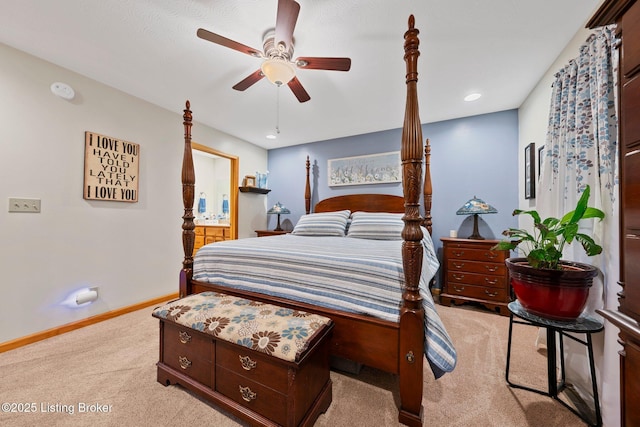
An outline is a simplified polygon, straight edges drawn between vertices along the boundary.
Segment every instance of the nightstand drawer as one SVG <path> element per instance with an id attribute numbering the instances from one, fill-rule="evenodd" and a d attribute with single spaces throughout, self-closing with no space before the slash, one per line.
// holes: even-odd
<path id="1" fill-rule="evenodd" d="M 448 259 L 459 259 L 477 261 L 482 261 L 499 263 L 503 263 L 507 257 L 504 251 L 494 251 L 487 249 L 473 249 L 465 245 L 458 245 L 451 247 L 446 247 L 445 254 Z"/>
<path id="2" fill-rule="evenodd" d="M 449 271 L 447 274 L 447 279 L 450 284 L 462 283 L 497 288 L 507 288 L 507 280 L 505 276 L 495 276 L 456 271 Z"/>
<path id="3" fill-rule="evenodd" d="M 503 263 L 495 263 L 475 261 L 471 261 L 459 259 L 450 259 L 447 263 L 448 272 L 460 271 L 480 274 L 506 276 L 507 272 L 506 265 Z"/>
<path id="4" fill-rule="evenodd" d="M 504 289 L 492 288 L 461 283 L 450 283 L 449 286 L 448 292 L 453 295 L 458 295 L 467 297 L 500 302 L 507 300 L 507 294 Z"/>

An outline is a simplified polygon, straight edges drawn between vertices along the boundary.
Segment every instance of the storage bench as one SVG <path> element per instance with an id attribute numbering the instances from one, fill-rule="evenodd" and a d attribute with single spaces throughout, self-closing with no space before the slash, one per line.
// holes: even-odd
<path id="1" fill-rule="evenodd" d="M 329 339 L 334 325 L 330 318 L 215 292 L 204 292 L 179 299 L 155 309 L 152 315 L 160 320 L 160 354 L 157 366 L 157 380 L 164 385 L 178 384 L 254 425 L 312 426 L 321 413 L 326 411 L 332 400 L 331 381 L 329 375 Z"/>

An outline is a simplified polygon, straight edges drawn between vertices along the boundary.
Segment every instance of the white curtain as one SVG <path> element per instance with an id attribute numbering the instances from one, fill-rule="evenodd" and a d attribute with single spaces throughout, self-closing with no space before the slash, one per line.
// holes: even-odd
<path id="1" fill-rule="evenodd" d="M 605 27 L 592 34 L 581 48 L 580 55 L 557 73 L 553 87 L 546 142 L 543 150 L 542 169 L 539 181 L 536 207 L 543 218 L 550 216 L 561 217 L 568 211 L 573 210 L 586 185 L 592 187 L 589 205 L 603 210 L 606 216 L 604 221 L 588 220 L 581 224 L 582 231 L 593 236 L 596 241 L 603 246 L 603 254 L 595 257 L 587 257 L 578 242 L 566 247 L 563 258 L 597 266 L 603 274 L 591 289 L 587 310 L 592 312 L 596 309 L 603 308 L 608 286 L 603 287 L 603 283 L 611 282 L 615 288 L 618 272 L 617 261 L 619 257 L 617 201 L 618 191 L 616 87 L 618 54 L 614 46 L 614 27 Z"/>
<path id="2" fill-rule="evenodd" d="M 602 255 L 587 257 L 579 243 L 575 242 L 564 250 L 563 259 L 586 263 L 598 267 L 602 273 L 594 280 L 586 310 L 587 314 L 593 315 L 596 309 L 606 308 L 614 310 L 618 307 L 619 248 L 617 105 L 617 80 L 618 52 L 615 41 L 614 27 L 603 27 L 590 36 L 582 47 L 578 57 L 557 73 L 553 88 L 547 135 L 542 158 L 542 169 L 539 181 L 536 208 L 543 218 L 551 216 L 558 217 L 573 209 L 587 184 L 591 187 L 591 196 L 589 205 L 601 209 L 606 215 L 604 221 L 586 220 L 580 224 L 581 231 L 592 236 L 603 248 Z M 617 329 L 605 321 L 605 333 L 594 335 L 594 349 L 604 425 L 619 425 L 619 371 Z M 567 377 L 583 394 L 592 395 L 586 379 L 590 378 L 584 347 L 570 343 L 565 348 L 567 364 Z"/>

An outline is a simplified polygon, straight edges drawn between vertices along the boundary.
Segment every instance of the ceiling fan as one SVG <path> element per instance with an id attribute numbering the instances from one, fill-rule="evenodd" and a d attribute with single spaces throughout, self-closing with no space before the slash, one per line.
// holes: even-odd
<path id="1" fill-rule="evenodd" d="M 293 34 L 300 8 L 299 4 L 293 0 L 278 0 L 277 16 L 275 29 L 267 31 L 263 37 L 263 52 L 201 28 L 197 30 L 197 37 L 241 52 L 264 60 L 260 68 L 232 87 L 236 90 L 244 91 L 266 76 L 269 81 L 278 86 L 287 84 L 300 103 L 308 101 L 310 97 L 296 76 L 296 69 L 305 69 L 349 71 L 351 64 L 351 58 L 307 57 L 299 57 L 294 60 L 292 59 L 294 50 L 293 39 Z"/>

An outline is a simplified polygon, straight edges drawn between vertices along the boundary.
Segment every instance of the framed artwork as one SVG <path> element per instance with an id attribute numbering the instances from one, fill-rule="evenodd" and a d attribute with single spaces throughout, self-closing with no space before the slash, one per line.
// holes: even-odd
<path id="1" fill-rule="evenodd" d="M 536 178 L 535 171 L 535 143 L 530 143 L 525 147 L 524 156 L 524 172 L 525 194 L 525 199 L 531 199 L 535 198 L 535 182 Z"/>
<path id="2" fill-rule="evenodd" d="M 540 177 L 543 160 L 544 150 L 544 145 L 538 149 L 538 177 Z"/>
<path id="3" fill-rule="evenodd" d="M 85 136 L 84 181 L 83 197 L 87 200 L 98 200 L 122 202 L 138 202 L 139 166 L 140 145 L 135 143 L 122 140 L 92 132 L 86 131 Z"/>
<path id="4" fill-rule="evenodd" d="M 243 181 L 243 186 L 246 187 L 256 187 L 256 180 L 255 176 L 247 175 L 246 175 Z"/>
<path id="5" fill-rule="evenodd" d="M 400 155 L 400 151 L 384 153 L 334 159 L 328 159 L 328 186 L 335 186 L 392 183 L 401 183 L 402 177 Z"/>

